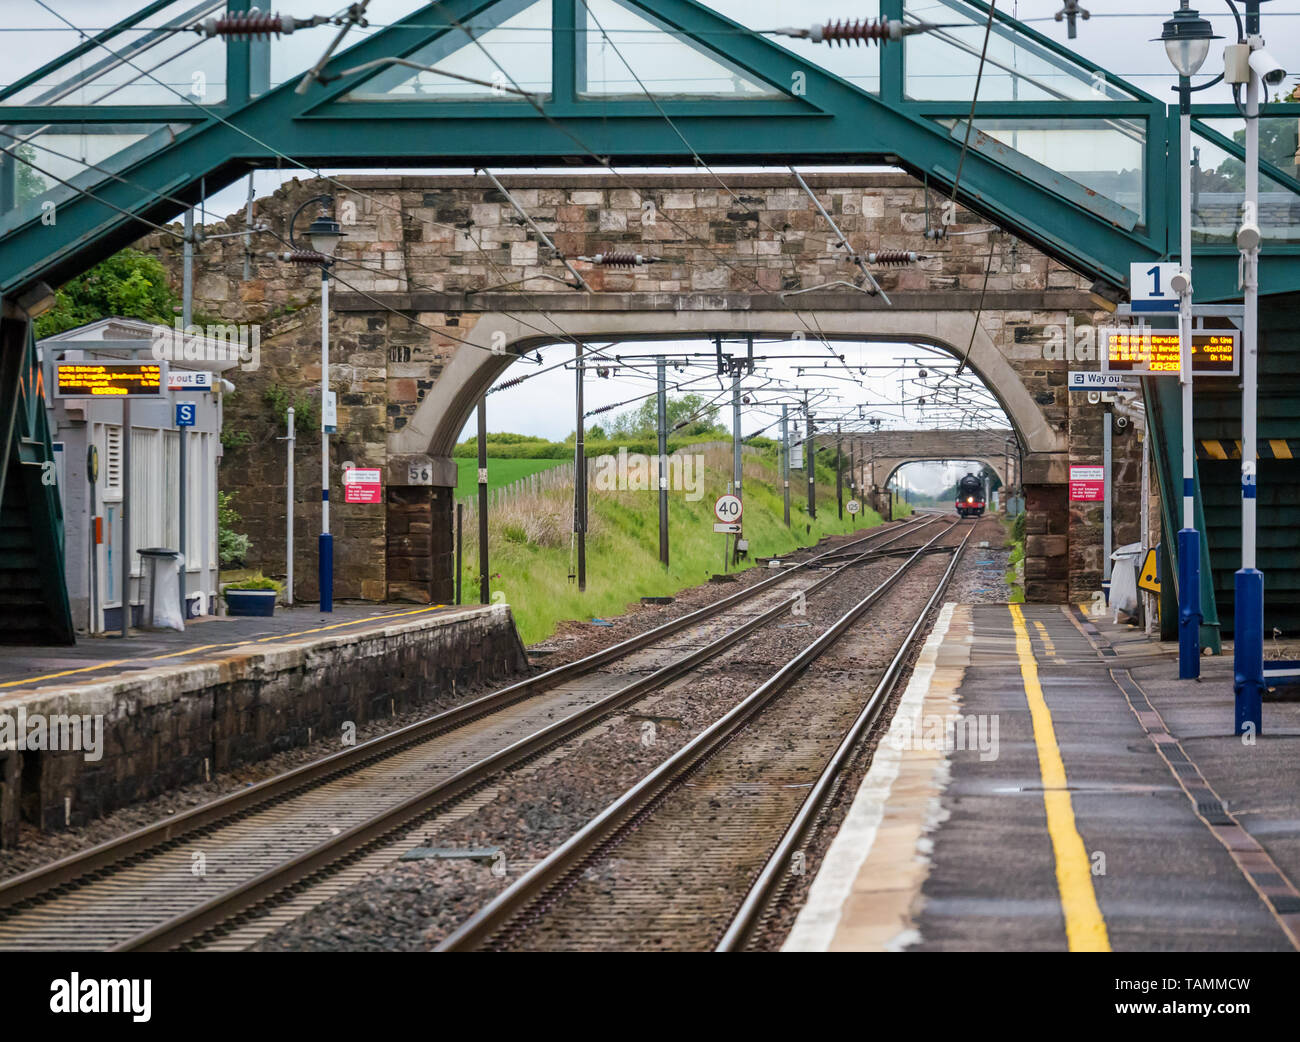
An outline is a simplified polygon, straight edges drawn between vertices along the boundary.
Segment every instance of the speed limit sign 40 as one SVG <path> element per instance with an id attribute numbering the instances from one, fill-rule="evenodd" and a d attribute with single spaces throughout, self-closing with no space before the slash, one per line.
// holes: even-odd
<path id="1" fill-rule="evenodd" d="M 732 494 L 724 494 L 716 499 L 714 508 L 716 517 L 719 521 L 732 523 L 737 522 L 741 519 L 743 512 L 743 504 L 740 498 Z"/>

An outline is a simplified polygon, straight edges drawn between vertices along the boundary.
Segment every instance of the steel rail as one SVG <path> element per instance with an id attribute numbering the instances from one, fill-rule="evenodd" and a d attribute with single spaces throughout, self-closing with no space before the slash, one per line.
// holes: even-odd
<path id="1" fill-rule="evenodd" d="M 730 926 L 714 950 L 720 952 L 743 950 L 751 939 L 794 853 L 803 842 L 808 829 L 825 807 L 837 781 L 853 755 L 864 735 L 876 721 L 892 693 L 928 617 L 948 587 L 962 554 L 974 531 L 973 526 L 956 550 L 943 576 L 868 700 L 830 759 L 744 899 Z"/>
<path id="2" fill-rule="evenodd" d="M 255 811 L 264 806 L 363 767 L 522 701 L 561 683 L 597 669 L 722 612 L 766 590 L 805 569 L 817 566 L 831 554 L 843 555 L 845 547 L 835 547 L 699 609 L 578 660 L 515 683 L 474 700 L 237 791 L 184 812 L 0 882 L 0 917 L 8 910 L 132 858 Z M 847 545 L 861 545 L 902 528 L 904 534 L 926 526 L 930 519 L 915 525 L 910 517 L 899 527 L 883 528 Z"/>
<path id="3" fill-rule="evenodd" d="M 903 564 L 810 644 L 738 704 L 639 781 L 551 853 L 479 910 L 439 944 L 438 952 L 478 948 L 529 907 L 551 893 L 663 797 L 693 773 L 695 769 L 730 741 L 757 713 L 778 696 L 917 563 L 931 547 L 961 523 L 957 520 L 915 551 Z"/>
<path id="4" fill-rule="evenodd" d="M 540 754 L 594 725 L 597 721 L 669 683 L 721 653 L 757 629 L 788 612 L 792 602 L 817 592 L 859 561 L 844 564 L 717 639 L 654 672 L 625 685 L 574 714 L 564 717 L 474 762 L 452 776 L 289 859 L 137 935 L 110 950 L 161 951 L 175 947 L 243 913 L 403 827 L 411 825 L 448 803 L 477 789 L 498 773 Z M 881 545 L 887 545 L 912 534 L 919 526 L 908 526 Z"/>

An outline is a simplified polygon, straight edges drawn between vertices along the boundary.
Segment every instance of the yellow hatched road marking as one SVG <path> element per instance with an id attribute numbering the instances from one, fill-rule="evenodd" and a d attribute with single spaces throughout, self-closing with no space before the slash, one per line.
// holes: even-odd
<path id="1" fill-rule="evenodd" d="M 1207 439 L 1201 442 L 1209 455 L 1211 459 L 1223 460 L 1227 460 L 1227 455 L 1219 441 Z"/>
<path id="2" fill-rule="evenodd" d="M 1283 439 L 1270 439 L 1269 444 L 1273 452 L 1274 458 L 1279 459 L 1289 459 L 1294 458 L 1287 441 Z"/>
<path id="3" fill-rule="evenodd" d="M 1016 647 L 1032 723 L 1040 770 L 1048 829 L 1055 857 L 1057 882 L 1065 922 L 1069 951 L 1111 951 L 1107 928 L 1096 898 L 1088 855 L 1076 824 L 1064 766 L 1055 734 L 1052 718 L 1042 690 L 1030 639 L 1021 607 L 1014 603 L 1009 606 L 1016 638 Z"/>

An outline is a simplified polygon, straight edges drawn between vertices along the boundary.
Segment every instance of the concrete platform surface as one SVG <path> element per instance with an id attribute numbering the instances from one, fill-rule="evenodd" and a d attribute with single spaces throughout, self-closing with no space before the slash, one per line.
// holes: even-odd
<path id="1" fill-rule="evenodd" d="M 207 616 L 189 621 L 184 632 L 173 630 L 132 630 L 126 639 L 116 636 L 80 637 L 74 646 L 0 645 L 0 690 L 70 684 L 85 680 L 101 680 L 110 674 L 135 671 L 169 663 L 195 662 L 216 658 L 235 649 L 293 639 L 356 632 L 424 616 L 476 611 L 481 606 L 338 604 L 332 613 L 321 613 L 316 605 L 277 608 L 272 617 Z"/>
<path id="2" fill-rule="evenodd" d="M 1266 702 L 1263 735 L 1249 742 L 1232 735 L 1233 700 L 1230 658 L 1204 659 L 1200 681 L 1177 681 L 1176 649 L 1150 642 L 1130 628 L 1090 622 L 1074 606 L 945 605 L 891 724 L 785 946 L 787 950 L 1300 951 L 1300 702 Z"/>

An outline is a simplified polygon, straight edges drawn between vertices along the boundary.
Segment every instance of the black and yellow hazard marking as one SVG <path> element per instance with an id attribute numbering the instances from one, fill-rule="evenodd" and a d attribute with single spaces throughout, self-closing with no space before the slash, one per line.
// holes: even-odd
<path id="1" fill-rule="evenodd" d="M 1137 584 L 1139 588 L 1155 594 L 1161 593 L 1161 584 L 1158 577 L 1157 552 L 1152 548 L 1147 551 L 1139 573 Z"/>
<path id="2" fill-rule="evenodd" d="M 1197 442 L 1197 459 L 1224 460 L 1240 459 L 1242 455 L 1242 442 L 1223 439 L 1202 439 Z M 1256 458 L 1261 459 L 1273 459 L 1286 460 L 1300 458 L 1300 440 L 1276 439 L 1258 439 L 1256 446 Z"/>

